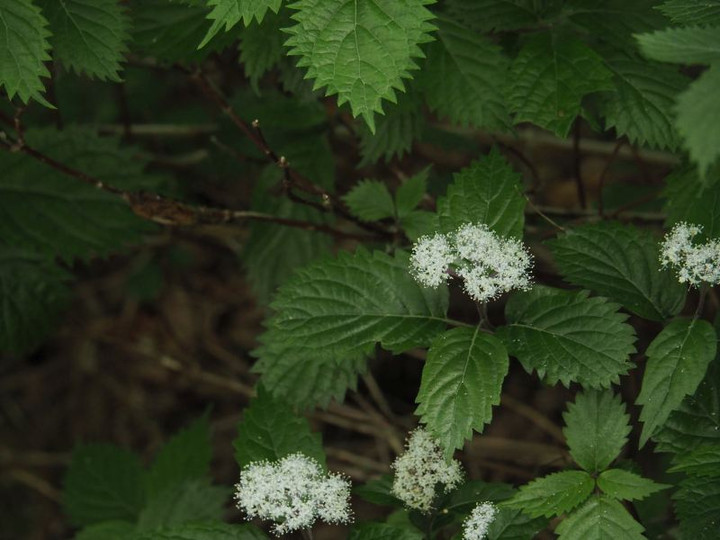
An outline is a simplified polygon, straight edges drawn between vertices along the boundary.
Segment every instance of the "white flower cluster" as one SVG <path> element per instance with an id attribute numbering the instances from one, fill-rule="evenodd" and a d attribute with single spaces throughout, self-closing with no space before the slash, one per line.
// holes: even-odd
<path id="1" fill-rule="evenodd" d="M 300 453 L 296 453 L 287 456 L 276 462 L 261 461 L 251 463 L 241 471 L 240 481 L 236 486 L 235 496 L 238 508 L 242 509 L 250 518 L 257 518 L 274 521 L 273 532 L 278 535 L 300 529 L 310 528 L 317 519 L 330 523 L 348 523 L 353 517 L 349 506 L 350 490 L 350 482 L 341 475 L 324 473 L 317 461 Z"/>
<path id="2" fill-rule="evenodd" d="M 714 285 L 720 283 L 720 241 L 716 238 L 702 244 L 693 244 L 693 238 L 703 231 L 701 226 L 680 222 L 666 235 L 661 245 L 660 260 L 663 267 L 671 266 L 676 268 L 678 279 L 681 283 L 688 283 L 696 287 L 703 282 Z"/>
<path id="3" fill-rule="evenodd" d="M 438 233 L 432 236 L 423 236 L 414 244 L 410 261 L 411 273 L 418 282 L 427 287 L 436 287 L 449 279 L 452 270 L 464 280 L 464 288 L 468 295 L 477 302 L 485 302 L 513 289 L 527 290 L 531 284 L 529 273 L 532 263 L 532 257 L 521 241 L 513 238 L 502 238 L 484 224 L 464 224 L 454 232 L 446 235 Z"/>
<path id="4" fill-rule="evenodd" d="M 477 504 L 463 524 L 463 540 L 483 540 L 486 536 L 490 526 L 497 514 L 497 508 L 491 503 L 486 502 Z"/>
<path id="5" fill-rule="evenodd" d="M 424 512 L 429 512 L 436 494 L 435 489 L 438 484 L 443 486 L 446 493 L 462 482 L 462 475 L 460 463 L 454 459 L 449 463 L 445 461 L 440 448 L 438 444 L 429 433 L 422 428 L 418 428 L 411 433 L 406 446 L 406 452 L 397 458 L 391 466 L 395 471 L 392 492 L 409 507 Z"/>

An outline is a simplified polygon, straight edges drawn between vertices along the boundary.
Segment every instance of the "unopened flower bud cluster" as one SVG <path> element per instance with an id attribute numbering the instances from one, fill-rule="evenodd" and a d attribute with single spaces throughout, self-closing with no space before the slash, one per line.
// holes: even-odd
<path id="1" fill-rule="evenodd" d="M 431 435 L 422 428 L 418 428 L 410 434 L 406 447 L 406 451 L 393 462 L 392 467 L 395 471 L 392 492 L 409 507 L 424 512 L 430 512 L 436 493 L 436 485 L 442 485 L 446 493 L 462 482 L 462 475 L 460 463 L 454 459 L 449 463 L 444 459 L 440 447 Z"/>
<path id="2" fill-rule="evenodd" d="M 273 532 L 278 535 L 301 529 L 308 529 L 319 519 L 328 523 L 346 523 L 353 519 L 349 504 L 350 492 L 350 482 L 341 475 L 324 473 L 317 461 L 300 453 L 287 456 L 276 462 L 263 461 L 251 463 L 241 471 L 240 481 L 236 486 L 235 496 L 238 508 L 242 509 L 249 518 L 257 518 L 274 522 Z"/>
<path id="3" fill-rule="evenodd" d="M 483 303 L 513 289 L 527 290 L 531 285 L 529 271 L 532 266 L 532 257 L 524 245 L 517 239 L 500 237 L 484 224 L 464 224 L 455 231 L 445 235 L 438 233 L 420 238 L 413 247 L 410 263 L 411 272 L 416 281 L 427 287 L 436 287 L 449 280 L 451 271 L 463 279 L 465 292 L 474 300 Z"/>
<path id="4" fill-rule="evenodd" d="M 680 222 L 666 235 L 660 247 L 660 261 L 663 267 L 672 266 L 676 271 L 678 279 L 681 283 L 687 283 L 693 286 L 698 286 L 702 283 L 707 283 L 713 285 L 720 283 L 720 241 L 713 239 L 705 243 L 693 243 L 693 239 L 703 231 L 701 226 Z"/>
<path id="5" fill-rule="evenodd" d="M 482 540 L 486 538 L 490 526 L 497 514 L 497 509 L 492 503 L 484 502 L 476 505 L 469 516 L 463 523 L 463 540 Z"/>

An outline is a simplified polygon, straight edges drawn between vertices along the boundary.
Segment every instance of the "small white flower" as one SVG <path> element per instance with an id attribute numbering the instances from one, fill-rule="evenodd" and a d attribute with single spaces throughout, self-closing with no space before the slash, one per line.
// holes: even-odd
<path id="1" fill-rule="evenodd" d="M 421 238 L 414 246 L 411 261 L 411 271 L 416 280 L 424 286 L 436 287 L 448 279 L 448 267 L 452 265 L 457 275 L 464 280 L 464 289 L 471 298 L 478 302 L 486 302 L 514 289 L 527 290 L 531 284 L 529 271 L 532 266 L 532 257 L 523 244 L 517 239 L 500 237 L 484 224 L 464 224 L 453 233 L 446 235 L 437 234 Z"/>
<path id="2" fill-rule="evenodd" d="M 410 259 L 411 273 L 418 282 L 427 287 L 437 287 L 446 281 L 449 277 L 447 273 L 448 265 L 453 261 L 454 257 L 449 243 L 444 235 L 438 233 L 433 236 L 423 236 L 414 245 Z"/>
<path id="3" fill-rule="evenodd" d="M 701 226 L 680 222 L 666 235 L 660 247 L 660 261 L 663 267 L 671 266 L 676 269 L 678 280 L 682 283 L 688 283 L 693 286 L 698 286 L 703 282 L 713 285 L 720 283 L 720 241 L 713 239 L 703 244 L 693 244 L 693 240 L 702 230 Z"/>
<path id="4" fill-rule="evenodd" d="M 444 491 L 448 492 L 462 482 L 462 474 L 460 464 L 456 459 L 447 463 L 438 444 L 429 433 L 422 428 L 418 428 L 412 432 L 406 445 L 406 452 L 397 458 L 391 466 L 395 471 L 392 492 L 409 507 L 424 512 L 429 512 L 436 494 L 435 490 L 438 484 L 444 486 Z"/>
<path id="5" fill-rule="evenodd" d="M 477 504 L 463 524 L 463 540 L 483 540 L 486 536 L 489 528 L 497 513 L 497 509 L 492 503 L 485 502 Z"/>
<path id="6" fill-rule="evenodd" d="M 274 522 L 273 532 L 278 535 L 300 529 L 310 528 L 318 518 L 329 523 L 348 523 L 352 518 L 349 502 L 350 494 L 350 482 L 340 475 L 324 473 L 317 461 L 300 453 L 287 456 L 276 462 L 261 461 L 251 463 L 242 469 L 235 495 L 237 506 L 245 512 L 249 518 L 258 518 Z"/>

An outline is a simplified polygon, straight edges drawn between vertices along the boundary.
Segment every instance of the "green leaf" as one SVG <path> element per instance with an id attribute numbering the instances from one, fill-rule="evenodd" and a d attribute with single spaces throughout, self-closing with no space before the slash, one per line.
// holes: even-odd
<path id="1" fill-rule="evenodd" d="M 677 128 L 683 139 L 685 147 L 688 151 L 692 161 L 697 164 L 700 173 L 704 176 L 708 169 L 720 155 L 720 105 L 717 99 L 717 89 L 720 85 L 720 64 L 712 66 L 690 85 L 688 89 L 677 97 Z M 720 61 L 720 39 L 718 45 L 718 61 Z M 716 34 L 720 34 L 720 28 L 716 28 Z"/>
<path id="2" fill-rule="evenodd" d="M 720 477 L 720 444 L 705 444 L 696 448 L 687 454 L 682 454 L 675 457 L 675 465 L 668 470 L 670 472 L 684 472 L 689 475 L 694 476 L 707 476 Z"/>
<path id="3" fill-rule="evenodd" d="M 81 526 L 113 520 L 135 521 L 144 505 L 144 472 L 139 459 L 136 455 L 112 445 L 102 444 L 80 445 L 74 449 L 71 462 L 64 479 L 63 500 L 65 512 L 73 525 Z"/>
<path id="4" fill-rule="evenodd" d="M 684 64 L 708 64 L 720 60 L 720 34 L 716 27 L 704 27 L 697 26 L 680 28 L 675 27 L 649 33 L 641 34 L 636 36 L 640 49 L 645 56 L 654 60 Z"/>
<path id="5" fill-rule="evenodd" d="M 71 280 L 71 275 L 46 258 L 30 251 L 4 247 L 0 239 L 0 291 L 4 291 L 0 297 L 0 351 L 10 352 L 19 354 L 30 350 L 41 342 L 50 331 L 70 297 L 70 292 L 65 283 Z"/>
<path id="6" fill-rule="evenodd" d="M 399 218 L 402 219 L 411 214 L 424 197 L 427 191 L 427 183 L 430 167 L 426 167 L 416 174 L 404 181 L 397 189 L 395 195 L 395 202 Z"/>
<path id="7" fill-rule="evenodd" d="M 400 223 L 406 235 L 411 241 L 415 241 L 422 236 L 434 233 L 437 229 L 437 217 L 435 213 L 421 210 L 417 210 L 409 213 L 400 219 Z"/>
<path id="8" fill-rule="evenodd" d="M 669 271 L 661 270 L 658 260 L 657 240 L 648 232 L 615 222 L 601 222 L 581 226 L 570 229 L 564 234 L 548 243 L 552 251 L 561 274 L 569 283 L 590 289 L 619 303 L 629 310 L 644 318 L 661 321 L 678 314 L 685 304 L 685 289 Z"/>
<path id="9" fill-rule="evenodd" d="M 392 494 L 393 476 L 388 474 L 376 479 L 370 480 L 364 484 L 356 486 L 353 490 L 353 494 L 357 495 L 364 500 L 377 505 L 403 507 L 404 503 Z"/>
<path id="10" fill-rule="evenodd" d="M 201 50 L 197 50 L 197 45 L 207 33 L 210 26 L 207 16 L 210 11 L 205 5 L 197 5 L 175 0 L 131 0 L 131 8 L 133 19 L 133 47 L 137 47 L 141 53 L 154 57 L 158 60 L 170 63 L 181 62 L 185 63 L 200 62 L 213 52 L 224 49 L 237 39 L 238 32 L 219 33 Z"/>
<path id="11" fill-rule="evenodd" d="M 573 381 L 592 388 L 605 387 L 618 382 L 619 376 L 625 374 L 631 366 L 628 356 L 634 352 L 635 333 L 632 327 L 624 322 L 628 317 L 617 311 L 619 306 L 600 297 L 589 298 L 587 292 L 575 292 L 536 286 L 530 292 L 513 293 L 506 306 L 506 317 L 509 325 L 498 330 L 498 335 L 504 340 L 510 354 L 518 358 L 528 372 L 534 369 L 551 385 L 559 381 L 567 386 Z"/>
<path id="12" fill-rule="evenodd" d="M 504 97 L 509 61 L 500 48 L 485 37 L 446 17 L 439 17 L 438 22 L 438 40 L 428 46 L 427 59 L 423 67 L 420 83 L 425 93 L 425 99 L 432 110 L 441 116 L 449 118 L 453 123 L 493 129 L 507 129 L 511 124 Z"/>
<path id="13" fill-rule="evenodd" d="M 230 497 L 231 491 L 229 487 L 211 485 L 210 479 L 194 479 L 170 486 L 159 493 L 149 498 L 138 519 L 138 530 L 146 531 L 175 526 L 198 521 L 221 521 L 225 512 L 225 505 Z"/>
<path id="14" fill-rule="evenodd" d="M 495 336 L 483 332 L 478 328 L 455 328 L 439 336 L 431 345 L 423 371 L 421 384 L 416 400 L 419 405 L 415 412 L 427 426 L 445 451 L 446 458 L 450 458 L 456 448 L 461 448 L 466 440 L 472 437 L 473 429 L 481 433 L 485 425 L 492 419 L 492 407 L 499 404 L 502 385 L 509 368 L 507 350 Z"/>
<path id="15" fill-rule="evenodd" d="M 561 522 L 556 529 L 560 540 L 642 540 L 646 537 L 643 534 L 644 528 L 629 513 L 620 502 L 608 497 L 595 495 L 588 502 Z"/>
<path id="16" fill-rule="evenodd" d="M 568 404 L 568 411 L 562 415 L 566 425 L 563 431 L 573 459 L 584 469 L 591 473 L 597 473 L 604 470 L 615 460 L 626 443 L 631 429 L 629 422 L 630 418 L 619 396 L 615 395 L 612 390 L 601 391 L 587 390 L 576 395 L 576 402 Z"/>
<path id="17" fill-rule="evenodd" d="M 105 521 L 100 523 L 94 524 L 84 528 L 75 535 L 74 540 L 135 540 L 136 536 L 136 528 L 135 524 L 124 521 Z"/>
<path id="18" fill-rule="evenodd" d="M 424 113 L 421 109 L 422 103 L 419 94 L 410 88 L 408 92 L 399 96 L 396 104 L 390 104 L 385 107 L 384 114 L 376 119 L 376 128 L 374 133 L 363 123 L 359 129 L 361 162 L 357 166 L 362 167 L 378 162 L 381 158 L 387 162 L 396 157 L 400 158 L 411 151 L 413 142 L 421 136 L 425 123 Z"/>
<path id="19" fill-rule="evenodd" d="M 520 487 L 518 493 L 500 506 L 516 508 L 533 517 L 543 516 L 547 517 L 558 516 L 571 510 L 586 500 L 592 492 L 595 485 L 594 479 L 584 471 L 567 470 L 559 472 L 534 480 L 528 484 Z"/>
<path id="20" fill-rule="evenodd" d="M 121 81 L 119 73 L 129 37 L 129 19 L 124 9 L 117 0 L 40 0 L 39 4 L 48 20 L 52 31 L 50 41 L 55 59 L 60 60 L 65 67 L 101 80 Z"/>
<path id="21" fill-rule="evenodd" d="M 410 71 L 417 68 L 413 59 L 423 57 L 419 45 L 431 40 L 433 14 L 425 7 L 435 0 L 401 0 L 390 2 L 375 0 L 300 0 L 289 6 L 297 11 L 292 17 L 297 23 L 286 30 L 291 35 L 286 44 L 290 49 L 289 55 L 301 56 L 297 66 L 309 68 L 306 78 L 315 79 L 315 88 L 327 87 L 327 95 L 337 94 L 339 106 L 349 101 L 354 117 L 362 115 L 371 130 L 375 132 L 374 113 L 382 111 L 381 100 L 396 101 L 395 92 L 404 88 L 403 79 L 410 77 Z"/>
<path id="22" fill-rule="evenodd" d="M 680 489 L 673 495 L 676 513 L 679 519 L 682 538 L 697 540 L 717 540 L 720 527 L 720 482 L 717 477 L 690 477 L 680 482 Z"/>
<path id="23" fill-rule="evenodd" d="M 495 147 L 490 153 L 454 175 L 453 183 L 449 185 L 445 196 L 437 200 L 437 212 L 442 232 L 452 232 L 464 223 L 483 223 L 500 235 L 522 237 L 524 224 L 524 211 L 526 200 L 522 193 L 521 175 L 515 172 Z"/>
<path id="24" fill-rule="evenodd" d="M 326 464 L 320 435 L 312 432 L 309 423 L 304 417 L 296 416 L 288 405 L 280 399 L 274 397 L 261 385 L 257 387 L 258 394 L 246 409 L 242 420 L 238 425 L 238 434 L 233 443 L 236 461 L 242 468 L 253 462 L 265 460 L 275 461 L 295 452 L 300 452 L 315 459 L 321 464 Z"/>
<path id="25" fill-rule="evenodd" d="M 184 482 L 204 478 L 209 472 L 210 462 L 212 458 L 212 448 L 210 438 L 210 427 L 207 414 L 192 423 L 174 436 L 165 444 L 156 457 L 147 475 L 147 493 L 150 498 L 169 488 L 177 489 L 179 484 Z"/>
<path id="26" fill-rule="evenodd" d="M 646 145 L 652 148 L 675 150 L 679 145 L 680 139 L 674 125 L 674 107 L 677 94 L 687 86 L 688 79 L 679 73 L 676 67 L 625 57 L 618 56 L 608 59 L 607 65 L 613 73 L 614 92 L 602 95 L 600 112 L 605 118 L 606 129 L 614 128 L 618 137 L 625 135 L 632 144 Z"/>
<path id="27" fill-rule="evenodd" d="M 720 444 L 720 362 L 716 359 L 710 365 L 703 380 L 694 394 L 685 398 L 680 407 L 672 413 L 662 429 L 653 437 L 657 444 L 656 450 L 660 452 L 672 452 L 678 454 L 689 452 L 705 444 Z"/>
<path id="28" fill-rule="evenodd" d="M 67 261 L 77 257 L 88 258 L 94 255 L 105 255 L 119 250 L 130 243 L 139 241 L 143 233 L 153 229 L 149 224 L 132 213 L 123 199 L 99 190 L 60 172 L 24 154 L 4 152 L 0 154 L 0 217 L 0 236 L 7 245 L 32 249 L 49 256 L 58 256 Z M 51 158 L 119 188 L 132 190 L 141 188 L 144 184 L 143 163 L 135 160 L 133 149 L 119 148 L 117 139 L 98 137 L 93 131 L 76 128 L 68 128 L 61 132 L 50 130 L 27 131 L 26 137 L 27 144 Z"/>
<path id="29" fill-rule="evenodd" d="M 448 0 L 448 10 L 456 20 L 465 21 L 468 26 L 480 32 L 513 30 L 523 28 L 531 27 L 541 22 L 541 18 L 544 13 L 542 5 L 550 2 L 536 2 L 532 0 Z"/>
<path id="30" fill-rule="evenodd" d="M 679 407 L 686 395 L 693 394 L 702 380 L 709 364 L 714 359 L 717 348 L 717 337 L 714 329 L 707 321 L 695 319 L 678 319 L 669 323 L 656 337 L 649 346 L 646 352 L 648 359 L 640 393 L 636 402 L 643 406 L 640 418 L 644 425 L 640 439 L 641 448 L 656 430 L 665 423 L 671 412 Z"/>
<path id="31" fill-rule="evenodd" d="M 703 226 L 703 234 L 711 238 L 720 236 L 720 182 L 716 182 L 711 185 L 705 185 L 698 174 L 696 169 L 686 166 L 681 166 L 666 178 L 666 188 L 664 194 L 666 201 L 664 208 L 666 215 L 665 225 L 669 230 L 674 224 L 683 221 Z"/>
<path id="32" fill-rule="evenodd" d="M 24 103 L 28 103 L 31 98 L 48 107 L 52 107 L 40 93 L 45 89 L 40 77 L 49 77 L 50 73 L 43 63 L 51 59 L 49 53 L 50 46 L 47 40 L 50 34 L 47 28 L 47 22 L 37 7 L 29 0 L 17 0 L 0 4 L 0 42 L 4 44 L 0 52 L 0 88 L 4 87 L 10 100 L 17 95 Z"/>
<path id="33" fill-rule="evenodd" d="M 660 484 L 631 472 L 620 469 L 610 469 L 602 472 L 599 476 L 597 480 L 598 487 L 610 497 L 620 500 L 641 500 L 656 492 L 671 487 L 665 484 Z"/>
<path id="34" fill-rule="evenodd" d="M 353 526 L 350 531 L 348 540 L 422 540 L 423 536 L 421 532 L 384 523 L 368 522 L 364 522 Z"/>
<path id="35" fill-rule="evenodd" d="M 255 18 L 260 24 L 268 10 L 278 13 L 283 0 L 207 0 L 207 5 L 213 8 L 206 18 L 213 21 L 212 25 L 198 47 L 198 50 L 202 48 L 219 32 L 224 29 L 225 33 L 229 31 L 238 23 L 242 20 L 245 27 L 249 26 Z"/>
<path id="36" fill-rule="evenodd" d="M 634 47 L 633 34 L 667 27 L 667 19 L 655 9 L 656 0 L 635 0 L 628 2 L 621 0 L 570 0 L 565 3 L 570 21 L 584 27 L 590 34 L 593 39 L 600 39 L 606 41 L 612 46 L 626 51 Z"/>
<path id="37" fill-rule="evenodd" d="M 695 0 L 667 0 L 656 8 L 670 18 L 673 23 L 687 25 L 709 25 L 720 24 L 720 0 L 706 0 L 702 2 Z"/>
<path id="38" fill-rule="evenodd" d="M 395 216 L 395 209 L 393 199 L 387 187 L 384 183 L 379 181 L 366 179 L 361 181 L 352 188 L 350 192 L 342 198 L 348 206 L 353 215 L 364 221 L 374 221 Z"/>
<path id="39" fill-rule="evenodd" d="M 230 524 L 215 521 L 213 522 L 188 524 L 166 528 L 141 534 L 133 538 L 133 540 L 266 540 L 268 537 L 260 530 L 254 526 L 249 524 L 240 525 Z"/>
<path id="40" fill-rule="evenodd" d="M 547 520 L 544 518 L 532 518 L 519 509 L 515 509 L 500 507 L 497 511 L 496 515 L 489 527 L 487 535 L 488 540 L 531 540 L 537 537 L 538 533 L 547 526 Z"/>
<path id="41" fill-rule="evenodd" d="M 582 98 L 586 95 L 595 92 L 612 89 L 612 74 L 605 66 L 601 57 L 576 38 L 548 32 L 543 32 L 527 38 L 511 68 L 509 79 L 510 85 L 508 99 L 511 112 L 515 113 L 515 123 L 530 122 L 547 129 L 560 137 L 566 137 L 576 117 L 580 112 Z"/>
<path id="42" fill-rule="evenodd" d="M 291 23 L 289 9 L 283 8 L 278 13 L 268 12 L 261 23 L 251 24 L 242 31 L 239 47 L 240 53 L 240 60 L 244 67 L 246 75 L 255 91 L 259 92 L 258 83 L 262 76 L 281 61 L 285 54 L 284 43 L 286 38 L 281 29 Z"/>
<path id="43" fill-rule="evenodd" d="M 313 351 L 319 357 L 333 357 L 337 360 L 343 357 L 369 353 L 377 342 L 386 349 L 397 353 L 416 347 L 427 346 L 446 326 L 447 288 L 429 289 L 420 287 L 408 273 L 408 255 L 400 251 L 394 258 L 380 252 L 371 253 L 361 248 L 353 254 L 341 251 L 336 258 L 327 258 L 300 270 L 280 289 L 271 306 L 275 312 L 269 323 L 269 328 L 278 330 L 274 337 L 289 345 L 308 352 Z"/>

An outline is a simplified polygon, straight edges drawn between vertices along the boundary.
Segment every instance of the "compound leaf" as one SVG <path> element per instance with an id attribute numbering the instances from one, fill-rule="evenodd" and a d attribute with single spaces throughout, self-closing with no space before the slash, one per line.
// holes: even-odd
<path id="1" fill-rule="evenodd" d="M 501 505 L 519 509 L 533 517 L 543 516 L 547 517 L 558 516 L 576 507 L 587 499 L 595 486 L 595 480 L 585 471 L 569 470 L 551 474 L 535 480 L 519 488 L 518 493 Z"/>
<path id="2" fill-rule="evenodd" d="M 348 206 L 353 215 L 364 221 L 374 221 L 395 216 L 395 207 L 392 196 L 384 182 L 366 179 L 361 181 L 352 188 L 350 192 L 342 198 Z"/>
<path id="3" fill-rule="evenodd" d="M 207 0 L 208 7 L 212 7 L 212 11 L 207 15 L 208 19 L 213 21 L 212 25 L 198 47 L 199 50 L 204 47 L 224 28 L 225 33 L 229 31 L 242 20 L 245 26 L 249 26 L 255 18 L 260 24 L 268 10 L 278 13 L 283 0 Z"/>
<path id="4" fill-rule="evenodd" d="M 644 527 L 635 520 L 620 502 L 608 496 L 594 496 L 583 506 L 569 515 L 556 529 L 560 540 L 642 540 L 646 537 L 643 535 Z"/>
<path id="5" fill-rule="evenodd" d="M 660 484 L 629 471 L 621 469 L 610 469 L 602 472 L 598 477 L 597 482 L 599 488 L 606 494 L 614 499 L 623 500 L 641 500 L 656 492 L 671 487 L 665 484 Z"/>

